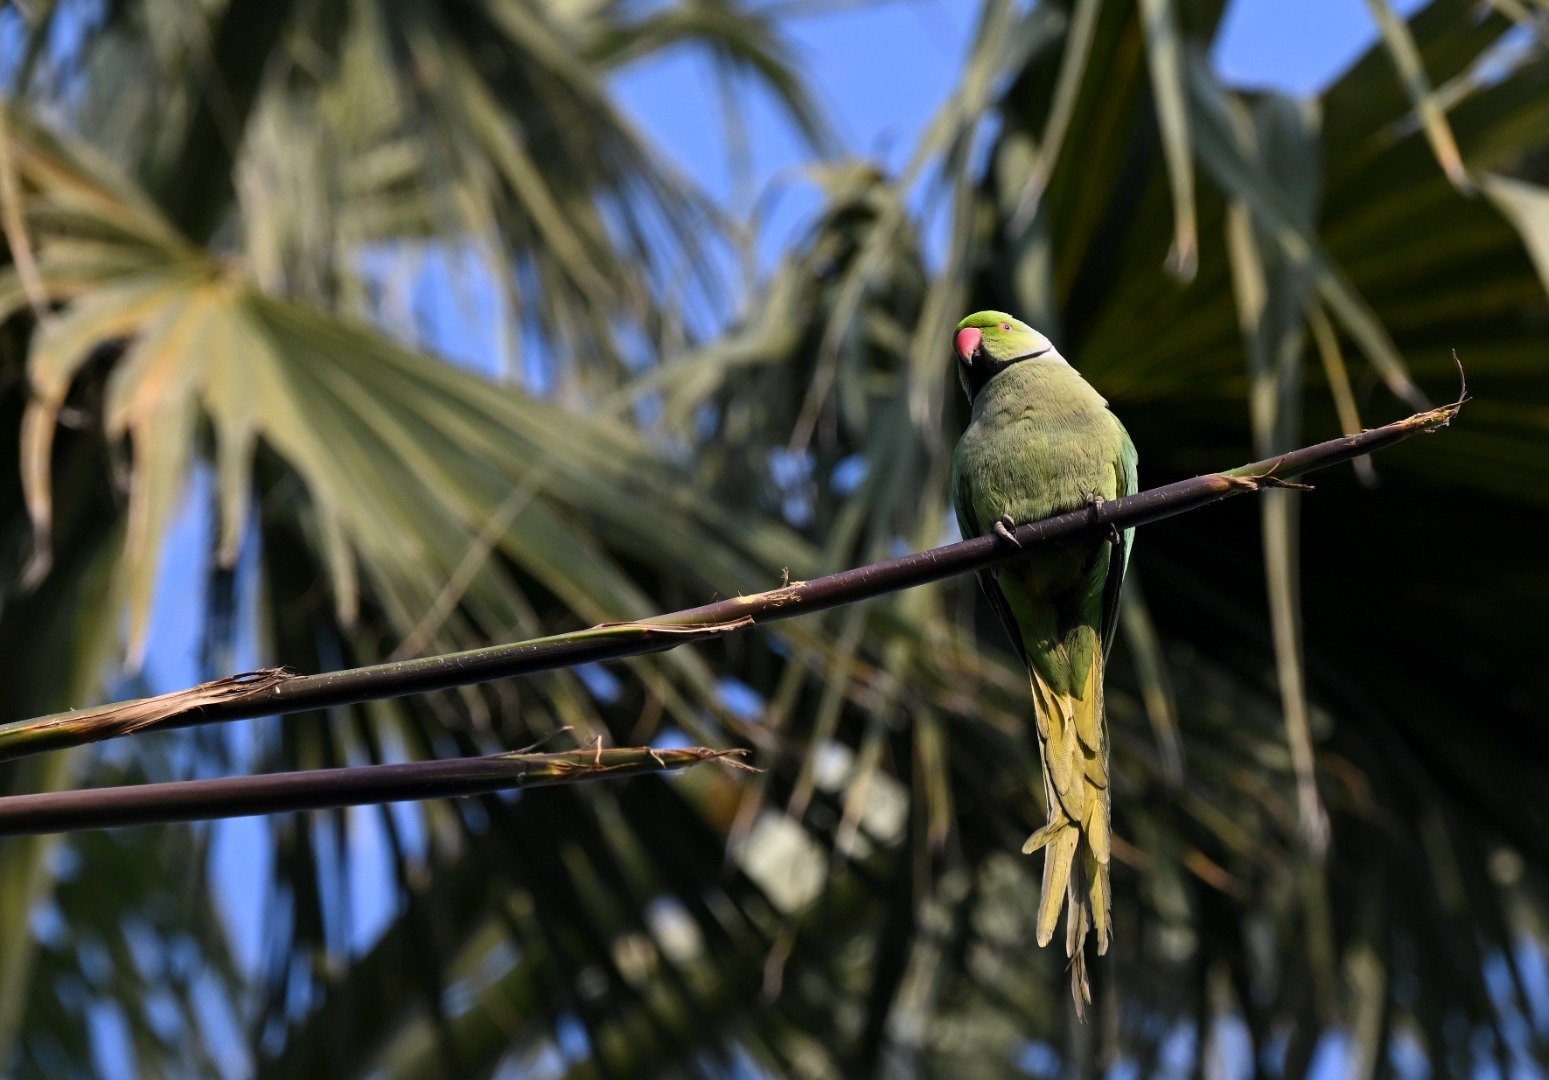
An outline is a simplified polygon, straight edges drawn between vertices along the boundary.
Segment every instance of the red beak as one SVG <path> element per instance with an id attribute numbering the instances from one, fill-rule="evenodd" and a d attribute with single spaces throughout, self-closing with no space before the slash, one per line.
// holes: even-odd
<path id="1" fill-rule="evenodd" d="M 982 342 L 982 331 L 977 328 L 969 327 L 958 331 L 955 340 L 956 351 L 962 361 L 967 362 L 978 349 Z"/>

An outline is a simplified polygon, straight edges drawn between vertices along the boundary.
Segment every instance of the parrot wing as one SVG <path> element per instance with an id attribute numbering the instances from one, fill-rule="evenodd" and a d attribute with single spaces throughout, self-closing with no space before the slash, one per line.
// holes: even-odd
<path id="1" fill-rule="evenodd" d="M 1009 604 L 996 579 L 997 571 L 993 568 L 975 572 L 979 586 L 1012 642 L 1019 658 L 1026 667 L 1029 661 L 1020 630 Z M 974 510 L 972 497 L 954 468 L 952 487 L 954 505 L 961 533 L 966 540 L 983 535 L 987 531 L 981 527 Z"/>
<path id="2" fill-rule="evenodd" d="M 1117 632 L 1121 590 L 1133 541 L 1134 529 L 1123 531 L 1121 543 L 1111 547 L 1102 603 L 1101 626 L 1104 662 L 1106 663 Z M 1122 497 L 1138 492 L 1138 454 L 1126 430 L 1116 416 L 1110 414 L 1121 436 L 1120 452 L 1115 465 L 1117 496 Z"/>

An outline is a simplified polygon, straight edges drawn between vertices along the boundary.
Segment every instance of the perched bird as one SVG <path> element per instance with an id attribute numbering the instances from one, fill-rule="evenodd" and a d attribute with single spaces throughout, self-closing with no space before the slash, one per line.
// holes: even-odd
<path id="1" fill-rule="evenodd" d="M 1039 945 L 1047 945 L 1055 933 L 1062 902 L 1067 914 L 1066 947 L 1078 1012 L 1090 1001 L 1083 947 L 1089 928 L 1096 933 L 1098 954 L 1106 953 L 1110 938 L 1110 820 L 1109 755 L 1103 703 L 1103 671 L 1115 632 L 1120 590 L 1132 541 L 1133 531 L 1035 549 L 1028 556 L 979 573 L 980 584 L 1029 670 L 1049 817 L 1024 845 L 1025 854 L 1046 849 L 1036 928 Z M 1129 435 L 1102 397 L 1071 367 L 1044 335 L 1004 312 L 981 311 L 961 320 L 954 337 L 958 371 L 971 405 L 971 419 L 953 454 L 952 495 L 964 537 L 994 533 L 1015 545 L 1015 525 L 1136 492 L 1137 454 Z"/>

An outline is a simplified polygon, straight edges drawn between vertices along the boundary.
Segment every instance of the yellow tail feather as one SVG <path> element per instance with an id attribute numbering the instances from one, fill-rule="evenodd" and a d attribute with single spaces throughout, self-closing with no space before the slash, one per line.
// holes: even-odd
<path id="1" fill-rule="evenodd" d="M 1023 849 L 1026 854 L 1045 849 L 1042 891 L 1037 916 L 1037 941 L 1042 947 L 1052 940 L 1063 898 L 1067 918 L 1066 951 L 1071 960 L 1072 988 L 1079 1014 L 1091 999 L 1085 970 L 1084 943 L 1089 930 L 1095 930 L 1099 956 L 1107 952 L 1111 934 L 1111 891 L 1109 873 L 1111 826 L 1107 744 L 1102 693 L 1102 656 L 1100 648 L 1089 650 L 1090 668 L 1073 682 L 1083 688 L 1079 695 L 1057 691 L 1036 670 L 1032 678 L 1048 815 L 1046 824 L 1030 836 Z"/>

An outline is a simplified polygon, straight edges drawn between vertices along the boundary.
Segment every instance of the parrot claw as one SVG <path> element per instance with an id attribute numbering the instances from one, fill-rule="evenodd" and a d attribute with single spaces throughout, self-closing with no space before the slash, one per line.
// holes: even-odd
<path id="1" fill-rule="evenodd" d="M 1022 546 L 1013 533 L 1017 522 L 1007 513 L 994 523 L 992 530 L 997 537 L 1017 548 Z"/>
<path id="2" fill-rule="evenodd" d="M 1086 504 L 1091 514 L 1094 526 L 1101 524 L 1099 517 L 1100 512 L 1106 501 L 1102 496 L 1094 492 L 1089 492 L 1086 499 Z M 1110 523 L 1107 529 L 1107 539 L 1112 546 L 1117 547 L 1122 546 L 1122 537 L 1117 527 Z"/>

